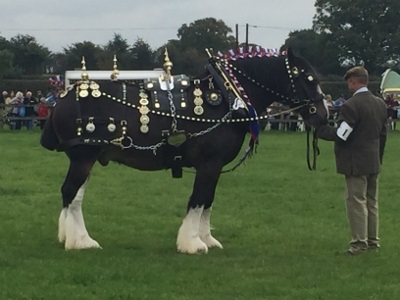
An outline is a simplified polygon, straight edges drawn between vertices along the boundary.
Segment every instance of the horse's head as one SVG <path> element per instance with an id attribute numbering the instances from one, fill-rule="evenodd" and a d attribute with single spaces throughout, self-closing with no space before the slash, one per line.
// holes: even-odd
<path id="1" fill-rule="evenodd" d="M 285 59 L 285 63 L 289 79 L 288 93 L 290 101 L 290 106 L 293 107 L 299 106 L 299 112 L 307 125 L 319 125 L 326 122 L 328 117 L 328 109 L 324 100 L 324 95 L 321 90 L 319 83 L 319 81 L 312 68 L 306 61 L 299 57 L 295 56 L 290 48 L 287 51 L 287 55 Z"/>
<path id="2" fill-rule="evenodd" d="M 262 113 L 268 105 L 274 102 L 279 102 L 289 106 L 300 113 L 304 120 L 309 125 L 318 125 L 327 121 L 328 113 L 328 109 L 324 102 L 324 96 L 320 88 L 318 79 L 310 65 L 303 59 L 295 55 L 289 47 L 285 56 L 275 49 L 266 49 L 258 46 L 254 46 L 247 49 L 240 49 L 221 56 L 226 71 L 234 82 L 239 86 L 243 96 L 249 99 L 258 113 Z"/>

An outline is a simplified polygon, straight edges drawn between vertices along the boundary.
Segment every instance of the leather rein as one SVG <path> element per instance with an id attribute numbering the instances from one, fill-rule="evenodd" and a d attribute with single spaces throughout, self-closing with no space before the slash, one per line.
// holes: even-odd
<path id="1" fill-rule="evenodd" d="M 316 129 L 313 127 L 306 125 L 307 137 L 307 154 L 306 152 L 307 160 L 307 164 L 310 171 L 315 171 L 316 169 L 317 157 L 320 153 L 320 151 L 318 145 L 318 139 L 316 135 Z M 310 136 L 312 133 L 312 140 L 310 143 Z M 312 158 L 311 157 L 311 150 L 312 152 Z M 312 162 L 311 164 L 311 158 Z M 311 143 L 311 148 L 310 146 Z"/>

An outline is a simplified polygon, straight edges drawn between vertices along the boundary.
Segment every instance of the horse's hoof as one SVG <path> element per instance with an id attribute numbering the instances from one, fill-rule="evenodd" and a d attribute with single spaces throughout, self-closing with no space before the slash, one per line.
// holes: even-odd
<path id="1" fill-rule="evenodd" d="M 71 250 L 76 249 L 74 250 L 85 249 L 102 249 L 102 248 L 98 243 L 98 242 L 94 240 L 88 236 L 88 237 L 83 238 L 75 240 L 74 242 L 69 242 L 68 239 L 65 243 L 65 250 Z"/>
<path id="2" fill-rule="evenodd" d="M 177 243 L 177 249 L 179 253 L 193 254 L 208 253 L 208 248 L 206 244 L 199 238 L 194 238 L 196 239 L 192 239 L 190 243 Z"/>
<path id="3" fill-rule="evenodd" d="M 208 235 L 204 236 L 200 236 L 200 239 L 206 244 L 208 248 L 218 248 L 223 249 L 223 247 L 221 243 L 211 235 Z"/>

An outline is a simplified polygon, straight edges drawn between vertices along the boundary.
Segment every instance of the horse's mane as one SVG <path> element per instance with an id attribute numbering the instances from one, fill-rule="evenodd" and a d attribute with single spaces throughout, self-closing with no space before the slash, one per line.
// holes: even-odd
<path id="1" fill-rule="evenodd" d="M 218 54 L 219 58 L 228 60 L 229 61 L 235 61 L 239 59 L 247 58 L 264 57 L 277 57 L 281 55 L 286 55 L 286 51 L 284 51 L 280 52 L 279 49 L 275 48 L 266 48 L 259 46 L 255 45 L 253 46 L 243 47 L 239 47 L 235 49 L 228 50 L 227 52 L 220 52 L 219 50 Z"/>

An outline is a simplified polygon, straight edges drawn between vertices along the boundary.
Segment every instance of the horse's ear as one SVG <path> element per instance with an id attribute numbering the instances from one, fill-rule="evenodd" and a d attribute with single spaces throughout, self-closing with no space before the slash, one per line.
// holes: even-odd
<path id="1" fill-rule="evenodd" d="M 287 51 L 287 56 L 289 61 L 293 61 L 293 60 L 295 56 L 290 46 L 289 48 L 288 46 Z"/>

